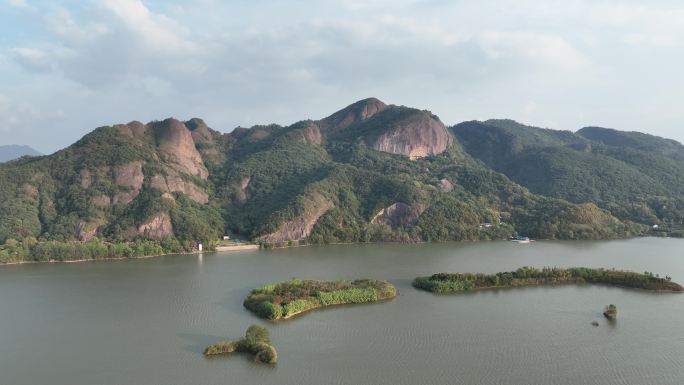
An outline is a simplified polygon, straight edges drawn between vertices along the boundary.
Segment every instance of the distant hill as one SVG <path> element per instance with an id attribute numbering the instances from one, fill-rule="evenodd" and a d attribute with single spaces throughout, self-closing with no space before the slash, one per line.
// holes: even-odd
<path id="1" fill-rule="evenodd" d="M 642 223 L 661 224 L 665 223 L 681 225 L 684 219 L 680 207 L 684 206 L 684 146 L 675 141 L 637 132 L 627 132 L 595 127 L 583 128 L 576 133 L 537 128 L 510 121 L 491 120 L 483 122 L 465 122 L 452 127 L 455 136 L 469 154 L 537 194 L 559 198 L 578 203 L 592 202 L 621 218 Z"/>
<path id="2" fill-rule="evenodd" d="M 43 154 L 30 147 L 25 145 L 0 145 L 0 162 L 4 162 L 12 160 L 19 158 L 23 156 L 38 156 Z"/>
<path id="3" fill-rule="evenodd" d="M 209 245 L 227 233 L 267 245 L 317 243 L 394 241 L 399 242 L 504 239 L 517 233 L 544 239 L 606 239 L 644 235 L 657 223 L 661 229 L 681 229 L 684 222 L 684 161 L 680 160 L 681 144 L 649 135 L 594 128 L 571 132 L 531 127 L 509 120 L 470 121 L 447 127 L 430 111 L 386 104 L 371 97 L 352 104 L 321 120 L 304 120 L 288 126 L 262 125 L 221 133 L 208 127 L 202 119 L 135 122 L 97 128 L 69 147 L 48 156 L 20 159 L 0 166 L 0 261 L 53 258 L 56 249 L 71 257 L 74 245 L 85 244 L 87 255 L 131 255 L 193 249 L 199 242 Z M 133 249 L 102 250 L 98 240 L 136 243 Z"/>

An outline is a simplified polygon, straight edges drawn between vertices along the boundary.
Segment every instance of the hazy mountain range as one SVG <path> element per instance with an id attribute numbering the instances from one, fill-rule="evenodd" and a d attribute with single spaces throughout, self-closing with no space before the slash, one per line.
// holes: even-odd
<path id="1" fill-rule="evenodd" d="M 0 162 L 4 162 L 12 160 L 19 158 L 23 156 L 38 156 L 42 154 L 36 150 L 28 146 L 24 145 L 0 145 Z"/>

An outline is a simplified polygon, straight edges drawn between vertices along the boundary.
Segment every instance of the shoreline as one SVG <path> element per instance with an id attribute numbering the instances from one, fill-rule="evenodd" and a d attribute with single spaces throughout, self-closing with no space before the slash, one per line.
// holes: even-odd
<path id="1" fill-rule="evenodd" d="M 450 243 L 469 243 L 492 242 L 504 242 L 508 240 L 493 240 L 475 240 L 432 242 L 425 241 L 411 242 L 345 242 L 323 243 L 319 244 L 309 243 L 291 245 L 273 246 L 264 247 L 258 244 L 247 244 L 231 246 L 218 246 L 213 250 L 186 252 L 180 252 L 157 254 L 132 257 L 111 257 L 95 259 L 61 260 L 35 261 L 31 260 L 0 263 L 0 269 L 4 266 L 11 266 L 28 264 L 63 263 L 79 263 L 103 261 L 112 261 L 125 260 L 144 259 L 172 255 L 191 255 L 207 253 L 227 252 L 253 250 L 270 250 L 294 248 L 313 246 L 344 245 L 374 245 L 378 244 L 399 245 L 443 244 Z M 612 239 L 582 240 L 555 240 L 541 239 L 536 241 L 547 242 L 561 242 L 588 241 L 607 242 L 619 240 L 628 240 L 648 238 L 661 239 L 683 239 L 678 237 L 663 237 L 651 235 L 645 235 L 636 237 Z"/>
<path id="2" fill-rule="evenodd" d="M 70 264 L 94 262 L 107 261 L 115 261 L 130 260 L 147 259 L 173 255 L 196 255 L 203 254 L 249 250 L 256 250 L 260 248 L 258 244 L 250 245 L 240 245 L 235 248 L 235 246 L 229 246 L 224 249 L 218 247 L 214 250 L 185 252 L 180 252 L 157 254 L 140 256 L 126 257 L 111 257 L 95 259 L 58 260 L 38 261 L 29 260 L 27 261 L 19 261 L 3 263 L 0 263 L 0 269 L 4 266 L 13 266 L 33 264 Z"/>

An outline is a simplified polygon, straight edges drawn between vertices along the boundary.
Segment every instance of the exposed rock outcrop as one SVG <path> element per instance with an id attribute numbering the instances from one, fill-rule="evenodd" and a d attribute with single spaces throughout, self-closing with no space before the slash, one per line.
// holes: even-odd
<path id="1" fill-rule="evenodd" d="M 112 199 L 112 204 L 122 203 L 126 204 L 131 202 L 139 193 L 144 181 L 143 167 L 143 161 L 134 161 L 123 165 L 112 167 L 112 177 L 114 182 L 117 186 L 124 187 L 126 190 L 117 192 Z"/>
<path id="2" fill-rule="evenodd" d="M 315 194 L 308 200 L 308 206 L 300 216 L 293 220 L 284 223 L 273 233 L 262 236 L 260 240 L 267 243 L 280 243 L 292 240 L 301 240 L 305 239 L 310 235 L 314 225 L 323 214 L 333 207 L 333 203 L 319 194 Z"/>
<path id="3" fill-rule="evenodd" d="M 405 155 L 413 160 L 418 158 L 440 154 L 453 143 L 453 138 L 442 122 L 428 112 L 420 111 L 398 121 L 391 127 L 378 136 L 372 136 L 368 137 L 364 140 L 366 144 L 376 150 L 391 153 Z"/>
<path id="4" fill-rule="evenodd" d="M 440 180 L 438 186 L 440 190 L 441 191 L 447 193 L 453 191 L 454 187 L 453 184 L 447 179 L 445 178 Z"/>
<path id="5" fill-rule="evenodd" d="M 138 121 L 133 121 L 127 124 L 118 124 L 113 127 L 118 131 L 119 135 L 133 140 L 137 144 L 142 144 L 145 139 L 145 134 L 148 127 L 142 123 Z"/>
<path id="6" fill-rule="evenodd" d="M 193 183 L 185 180 L 173 170 L 167 170 L 167 175 L 154 175 L 150 181 L 150 186 L 163 192 L 164 193 L 181 192 L 185 194 L 194 201 L 201 204 L 205 204 L 208 202 L 209 198 L 208 194 L 202 190 Z"/>
<path id="7" fill-rule="evenodd" d="M 138 226 L 138 234 L 153 239 L 169 238 L 173 236 L 173 226 L 170 218 L 167 213 L 158 213 L 147 221 Z"/>
<path id="8" fill-rule="evenodd" d="M 248 199 L 248 195 L 246 190 L 251 180 L 251 177 L 243 177 L 237 184 L 236 182 L 235 190 L 233 194 L 232 199 L 233 203 L 240 205 L 244 205 Z"/>
<path id="9" fill-rule="evenodd" d="M 213 144 L 214 140 L 213 134 L 210 129 L 202 119 L 194 118 L 184 123 L 186 126 L 191 131 L 191 135 L 195 144 Z"/>
<path id="10" fill-rule="evenodd" d="M 361 122 L 369 119 L 379 112 L 387 108 L 387 105 L 375 98 L 368 98 L 357 102 L 343 109 L 324 119 L 323 120 L 324 123 L 334 130 L 345 128 L 353 124 Z"/>
<path id="11" fill-rule="evenodd" d="M 161 122 L 154 124 L 158 145 L 158 152 L 162 159 L 169 163 L 178 171 L 199 177 L 203 179 L 207 179 L 208 173 L 200 154 L 197 150 L 190 130 L 181 122 L 173 118 L 169 118 Z"/>
<path id="12" fill-rule="evenodd" d="M 315 123 L 311 122 L 304 128 L 303 133 L 305 141 L 312 144 L 320 145 L 322 140 L 321 132 L 318 126 Z"/>
<path id="13" fill-rule="evenodd" d="M 371 221 L 371 224 L 379 224 L 388 225 L 393 228 L 408 227 L 413 226 L 424 209 L 423 207 L 413 207 L 401 202 L 397 202 L 379 211 Z"/>

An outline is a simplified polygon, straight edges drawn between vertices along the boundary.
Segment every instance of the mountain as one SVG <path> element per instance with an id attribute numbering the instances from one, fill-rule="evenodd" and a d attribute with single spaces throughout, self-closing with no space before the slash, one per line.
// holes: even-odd
<path id="1" fill-rule="evenodd" d="M 306 243 L 394 241 L 405 242 L 492 239 L 506 238 L 518 233 L 544 239 L 597 239 L 626 237 L 644 234 L 652 223 L 675 223 L 684 209 L 680 193 L 683 162 L 658 151 L 679 151 L 676 143 L 670 143 L 671 150 L 651 143 L 651 136 L 617 140 L 612 131 L 604 135 L 588 128 L 576 133 L 528 127 L 507 119 L 462 123 L 449 128 L 430 111 L 386 104 L 372 97 L 355 103 L 320 120 L 304 120 L 288 126 L 260 125 L 221 133 L 208 127 L 202 119 L 135 122 L 98 128 L 67 148 L 49 156 L 20 159 L 0 166 L 0 261 L 135 255 L 192 250 L 200 242 L 210 246 L 226 232 L 267 246 Z"/>
<path id="2" fill-rule="evenodd" d="M 21 145 L 0 145 L 0 162 L 4 162 L 12 160 L 19 158 L 23 156 L 38 156 L 43 155 L 37 151 L 29 146 Z"/>
<path id="3" fill-rule="evenodd" d="M 537 128 L 505 120 L 489 120 L 484 122 L 466 122 L 452 126 L 452 132 L 470 155 L 535 193 L 579 203 L 591 202 L 609 211 L 620 219 L 650 224 L 681 226 L 684 217 L 680 208 L 684 206 L 684 146 L 675 141 L 646 134 L 594 127 L 583 128 L 576 133 Z"/>

